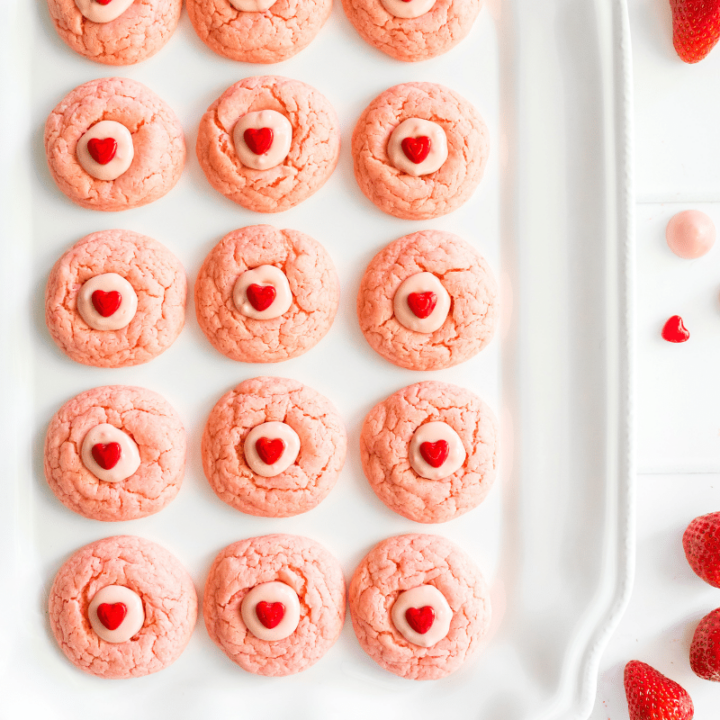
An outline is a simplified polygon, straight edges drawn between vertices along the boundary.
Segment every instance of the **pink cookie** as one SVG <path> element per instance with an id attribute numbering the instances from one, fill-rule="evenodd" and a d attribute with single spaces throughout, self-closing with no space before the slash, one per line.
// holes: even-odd
<path id="1" fill-rule="evenodd" d="M 231 200 L 250 210 L 267 213 L 284 211 L 302 202 L 321 188 L 333 172 L 339 158 L 340 138 L 337 116 L 326 98 L 315 89 L 301 82 L 277 76 L 246 78 L 230 87 L 208 110 L 201 120 L 197 143 L 197 156 L 206 176 L 213 187 Z M 253 146 L 258 152 L 254 153 L 247 145 L 248 132 L 262 133 L 271 141 L 268 149 L 263 142 Z M 247 164 L 270 157 L 272 166 L 265 169 L 258 169 Z M 239 123 L 248 123 L 249 127 L 242 133 L 235 132 Z"/>
<path id="2" fill-rule="evenodd" d="M 57 261 L 50 274 L 46 289 L 45 306 L 46 324 L 53 339 L 68 356 L 78 362 L 99 367 L 126 367 L 148 362 L 168 348 L 180 333 L 184 325 L 187 284 L 184 270 L 178 259 L 166 248 L 155 240 L 127 230 L 110 230 L 93 233 L 80 240 Z"/>
<path id="3" fill-rule="evenodd" d="M 236 61 L 255 63 L 275 63 L 288 59 L 308 46 L 329 18 L 333 0 L 241 0 L 187 0 L 187 8 L 190 19 L 198 35 L 207 46 L 215 52 Z"/>
<path id="4" fill-rule="evenodd" d="M 357 302 L 357 311 L 361 329 L 371 347 L 392 363 L 412 370 L 433 370 L 450 367 L 466 360 L 478 353 L 491 339 L 495 330 L 497 288 L 494 278 L 484 258 L 469 244 L 452 234 L 436 230 L 428 230 L 406 236 L 390 244 L 374 257 L 370 263 L 361 282 Z"/>
<path id="5" fill-rule="evenodd" d="M 430 83 L 408 83 L 390 88 L 377 97 L 363 112 L 353 132 L 352 145 L 356 179 L 363 193 L 382 211 L 403 219 L 419 220 L 439 217 L 460 207 L 470 196 L 482 178 L 489 151 L 488 128 L 476 109 L 457 93 L 443 86 Z"/>
<path id="6" fill-rule="evenodd" d="M 223 549 L 214 560 L 205 587 L 203 611 L 208 634 L 230 659 L 248 672 L 269 676 L 287 676 L 305 670 L 318 661 L 336 641 L 342 629 L 345 613 L 345 583 L 339 563 L 328 551 L 315 541 L 295 535 L 276 534 L 239 541 Z"/>
<path id="7" fill-rule="evenodd" d="M 50 114 L 45 125 L 45 146 L 50 172 L 61 190 L 74 202 L 86 208 L 104 211 L 118 211 L 145 205 L 165 195 L 178 181 L 184 165 L 186 152 L 182 128 L 173 111 L 155 94 L 139 82 L 124 78 L 105 78 L 86 83 L 73 90 Z"/>
<path id="8" fill-rule="evenodd" d="M 141 61 L 153 55 L 165 45 L 175 30 L 180 17 L 182 0 L 111 0 L 105 4 L 92 0 L 48 0 L 49 11 L 57 32 L 74 51 L 92 60 L 109 65 L 130 65 Z"/>
<path id="9" fill-rule="evenodd" d="M 378 497 L 392 510 L 414 521 L 425 523 L 445 522 L 461 515 L 479 505 L 485 498 L 495 478 L 497 459 L 497 425 L 493 413 L 481 399 L 465 389 L 449 384 L 431 381 L 411 385 L 395 393 L 374 407 L 364 420 L 360 440 L 361 458 L 365 474 Z"/>
<path id="10" fill-rule="evenodd" d="M 181 655 L 189 640 L 197 618 L 197 596 L 191 577 L 176 558 L 161 546 L 141 538 L 127 535 L 107 538 L 90 544 L 77 551 L 63 564 L 55 578 L 49 594 L 49 617 L 52 631 L 63 652 L 74 665 L 86 672 L 103 678 L 116 679 L 145 676 L 168 667 Z"/>
<path id="11" fill-rule="evenodd" d="M 68 401 L 55 415 L 49 425 L 45 442 L 45 475 L 51 489 L 64 505 L 87 518 L 105 521 L 124 521 L 145 517 L 161 510 L 177 495 L 183 479 L 186 451 L 185 431 L 175 411 L 162 397 L 144 388 L 125 386 L 107 386 L 89 390 Z"/>
<path id="12" fill-rule="evenodd" d="M 365 41 L 394 58 L 409 62 L 425 60 L 445 53 L 459 43 L 469 32 L 481 8 L 482 0 L 342 0 L 345 13 Z"/>
<path id="13" fill-rule="evenodd" d="M 347 442 L 345 429 L 336 410 L 324 396 L 294 380 L 271 377 L 259 377 L 243 382 L 220 399 L 211 412 L 202 439 L 202 455 L 205 474 L 218 497 L 241 512 L 264 517 L 289 517 L 308 511 L 320 503 L 332 489 L 344 464 Z M 265 445 L 270 456 L 263 459 L 262 452 Z"/>
<path id="14" fill-rule="evenodd" d="M 375 546 L 356 569 L 349 586 L 349 605 L 355 634 L 366 653 L 382 667 L 404 678 L 418 680 L 432 680 L 444 677 L 458 669 L 475 651 L 489 627 L 491 612 L 489 592 L 484 578 L 471 558 L 457 546 L 446 539 L 435 535 L 411 534 L 389 538 Z"/>
<path id="15" fill-rule="evenodd" d="M 330 328 L 338 307 L 340 292 L 338 278 L 330 257 L 322 246 L 310 237 L 294 230 L 279 230 L 267 225 L 247 227 L 230 233 L 208 254 L 199 273 L 195 288 L 195 301 L 198 324 L 215 348 L 232 359 L 245 362 L 277 362 L 301 355 L 320 341 Z"/>

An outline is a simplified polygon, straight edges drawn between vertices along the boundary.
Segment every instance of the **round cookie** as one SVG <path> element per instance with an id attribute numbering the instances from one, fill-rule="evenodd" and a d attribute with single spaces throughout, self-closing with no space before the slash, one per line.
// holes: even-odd
<path id="1" fill-rule="evenodd" d="M 377 544 L 359 564 L 350 582 L 348 600 L 355 634 L 366 653 L 383 668 L 404 678 L 418 680 L 432 680 L 444 677 L 458 669 L 473 653 L 488 630 L 491 614 L 489 591 L 482 574 L 469 556 L 449 540 L 435 535 L 409 534 L 387 539 Z M 404 598 L 410 601 L 403 603 L 406 613 L 397 613 L 396 602 L 402 603 Z M 416 635 L 408 631 L 407 624 L 413 624 L 421 631 Z M 444 619 L 446 625 L 439 633 L 436 628 Z M 411 592 L 422 587 L 420 595 Z"/>
<path id="2" fill-rule="evenodd" d="M 187 0 L 188 14 L 198 36 L 212 50 L 220 55 L 242 62 L 271 64 L 288 59 L 308 46 L 329 18 L 333 0 L 232 0 Z M 240 7 L 258 9 L 241 11 Z"/>
<path id="3" fill-rule="evenodd" d="M 211 486 L 220 499 L 243 513 L 267 517 L 289 517 L 308 511 L 320 503 L 332 489 L 344 464 L 347 441 L 345 429 L 336 410 L 324 396 L 294 380 L 272 377 L 258 377 L 243 382 L 223 396 L 211 411 L 202 437 L 202 456 L 204 472 Z M 267 467 L 256 459 L 252 443 L 266 439 L 271 442 L 282 436 L 285 446 L 275 468 Z M 255 428 L 272 423 L 264 435 Z M 296 453 L 294 460 L 287 465 L 291 453 Z"/>
<path id="4" fill-rule="evenodd" d="M 175 31 L 181 14 L 182 0 L 114 0 L 104 5 L 93 0 L 48 0 L 50 15 L 58 33 L 68 46 L 76 52 L 94 61 L 109 65 L 130 65 L 141 61 L 153 55 L 165 45 Z M 118 16 L 117 11 L 124 8 Z"/>
<path id="5" fill-rule="evenodd" d="M 468 243 L 447 231 L 429 230 L 411 234 L 393 242 L 377 254 L 370 263 L 361 281 L 357 301 L 357 311 L 361 329 L 371 347 L 389 361 L 401 367 L 416 370 L 435 370 L 450 367 L 468 359 L 482 350 L 495 334 L 497 287 L 491 271 L 483 257 Z M 414 312 L 410 304 L 413 300 L 417 303 Z M 443 293 L 449 298 L 443 307 Z M 422 302 L 429 300 L 432 310 Z M 395 304 L 405 303 L 396 309 Z"/>
<path id="6" fill-rule="evenodd" d="M 491 410 L 481 399 L 467 390 L 450 384 L 428 381 L 409 386 L 395 393 L 375 406 L 365 418 L 360 437 L 361 458 L 365 475 L 378 496 L 390 509 L 414 521 L 425 523 L 439 523 L 453 519 L 476 507 L 484 500 L 495 479 L 497 460 L 497 423 Z"/>
<path id="7" fill-rule="evenodd" d="M 151 238 L 126 230 L 109 230 L 93 233 L 80 240 L 55 263 L 48 280 L 45 298 L 45 315 L 47 327 L 54 341 L 71 359 L 84 364 L 99 367 L 126 367 L 148 362 L 168 348 L 176 339 L 184 325 L 187 282 L 184 270 L 178 259 L 165 247 Z M 133 314 L 124 314 L 122 304 L 115 310 L 96 304 L 103 294 L 112 301 L 112 293 L 118 293 L 123 300 L 132 300 L 135 307 Z M 97 307 L 103 312 L 113 311 L 104 318 Z M 120 317 L 118 323 L 112 323 L 116 315 Z"/>
<path id="8" fill-rule="evenodd" d="M 479 13 L 483 0 L 392 0 L 343 0 L 343 7 L 348 18 L 365 41 L 393 58 L 407 62 L 422 61 L 445 53 L 466 37 Z"/>
<path id="9" fill-rule="evenodd" d="M 244 362 L 276 362 L 299 356 L 318 343 L 330 328 L 337 310 L 340 294 L 338 278 L 330 257 L 320 244 L 308 236 L 294 230 L 278 230 L 266 224 L 236 230 L 225 236 L 209 254 L 201 267 L 195 287 L 195 301 L 198 324 L 215 348 L 232 359 Z M 272 288 L 272 303 L 259 313 L 248 298 L 249 289 Z M 268 266 L 276 268 L 283 274 L 276 280 L 269 275 L 261 274 Z M 249 295 L 258 308 L 265 308 L 267 300 Z M 273 305 L 285 301 L 278 311 L 288 308 L 279 315 L 272 311 Z M 244 283 L 243 278 L 252 283 L 243 293 L 238 283 Z M 282 288 L 291 295 L 283 298 Z"/>
<path id="10" fill-rule="evenodd" d="M 90 519 L 106 521 L 124 521 L 145 517 L 161 510 L 177 495 L 183 479 L 186 453 L 186 437 L 181 421 L 171 406 L 159 395 L 144 388 L 125 386 L 106 386 L 85 391 L 63 405 L 50 422 L 45 441 L 44 460 L 45 476 L 52 491 L 66 507 Z"/>
<path id="11" fill-rule="evenodd" d="M 233 85 L 210 107 L 201 120 L 197 142 L 197 157 L 211 185 L 232 201 L 250 210 L 266 213 L 280 212 L 295 206 L 319 190 L 333 172 L 339 158 L 340 136 L 336 113 L 325 97 L 315 89 L 299 81 L 276 76 L 245 78 Z M 289 122 L 292 134 L 287 155 L 279 163 L 268 169 L 258 170 L 243 164 L 238 154 L 233 133 L 238 122 L 252 113 L 268 112 Z"/>
<path id="12" fill-rule="evenodd" d="M 85 208 L 106 211 L 118 211 L 146 205 L 165 195 L 178 181 L 184 165 L 186 152 L 182 127 L 172 110 L 155 94 L 139 82 L 125 78 L 104 78 L 83 84 L 67 95 L 48 117 L 45 128 L 45 148 L 50 172 L 61 190 L 74 202 Z M 84 152 L 88 136 L 102 122 L 109 123 L 95 140 L 103 144 L 97 154 L 89 158 Z M 99 179 L 121 159 L 127 160 L 118 171 L 127 165 L 127 169 L 113 179 Z M 116 146 L 113 154 L 112 141 Z"/>
<path id="13" fill-rule="evenodd" d="M 390 88 L 373 100 L 358 120 L 352 136 L 352 150 L 356 179 L 362 192 L 382 211 L 402 219 L 421 220 L 439 217 L 460 207 L 470 196 L 482 178 L 489 151 L 488 128 L 474 107 L 457 93 L 443 86 L 430 83 L 407 83 Z M 398 149 L 398 157 L 407 166 L 405 170 L 398 169 L 391 160 L 392 143 L 394 131 L 402 132 L 401 124 L 412 120 L 419 129 L 409 132 L 409 141 L 427 140 L 433 129 L 437 135 L 429 147 L 440 146 L 440 140 L 446 145 L 447 158 L 442 161 L 442 155 L 431 165 L 438 168 L 417 177 L 405 171 L 422 165 L 411 160 L 407 150 L 403 155 Z M 425 148 L 416 149 L 420 154 L 415 160 L 423 157 Z"/>
<path id="14" fill-rule="evenodd" d="M 239 541 L 223 549 L 214 560 L 205 587 L 203 610 L 207 633 L 231 660 L 248 672 L 269 676 L 286 676 L 303 671 L 318 661 L 336 641 L 342 629 L 345 613 L 345 581 L 338 561 L 317 542 L 301 536 L 276 534 Z M 288 600 L 294 600 L 296 606 L 293 621 L 276 640 L 267 630 L 278 618 L 268 620 L 261 615 L 261 610 L 272 610 L 277 601 L 283 605 L 280 623 L 289 619 L 290 609 Z M 259 604 L 248 593 L 255 594 L 266 589 Z"/>
<path id="15" fill-rule="evenodd" d="M 141 538 L 127 535 L 107 538 L 92 543 L 75 552 L 61 567 L 55 578 L 49 594 L 49 617 L 52 631 L 62 651 L 75 666 L 90 674 L 109 679 L 118 679 L 144 676 L 166 668 L 178 658 L 188 643 L 197 618 L 197 596 L 191 577 L 176 558 L 161 546 Z M 97 619 L 102 616 L 111 628 L 117 621 L 119 608 L 111 606 L 122 600 L 127 612 L 109 640 L 102 637 L 109 627 Z M 105 594 L 107 615 L 93 605 L 93 599 L 107 588 L 115 589 L 115 596 Z M 124 628 L 137 619 L 135 627 Z"/>

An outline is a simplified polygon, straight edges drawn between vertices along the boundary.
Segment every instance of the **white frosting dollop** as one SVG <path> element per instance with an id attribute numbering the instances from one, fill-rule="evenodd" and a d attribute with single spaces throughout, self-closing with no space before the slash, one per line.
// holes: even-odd
<path id="1" fill-rule="evenodd" d="M 281 316 L 291 307 L 293 298 L 288 279 L 280 268 L 270 265 L 263 265 L 256 268 L 243 272 L 235 283 L 233 291 L 233 302 L 240 313 L 250 318 L 262 320 L 272 319 Z M 274 291 L 274 297 L 270 305 L 262 310 L 256 309 L 248 296 L 250 286 L 259 286 L 263 293 L 263 288 L 272 287 Z"/>
<path id="2" fill-rule="evenodd" d="M 259 425 L 250 430 L 244 442 L 244 452 L 246 463 L 254 473 L 263 477 L 273 477 L 282 473 L 295 462 L 300 450 L 300 439 L 295 430 L 285 423 L 276 421 L 270 421 Z M 272 443 L 270 451 L 276 451 L 278 442 L 283 445 L 276 461 L 271 463 L 267 463 L 262 459 L 257 443 Z"/>
<path id="3" fill-rule="evenodd" d="M 104 120 L 97 123 L 89 128 L 78 141 L 76 152 L 78 161 L 82 168 L 91 176 L 97 179 L 107 181 L 115 180 L 128 170 L 134 157 L 134 149 L 131 132 L 123 125 L 115 121 Z M 92 141 L 101 144 L 100 150 L 104 150 L 103 144 L 113 141 L 117 144 L 111 158 L 106 162 L 99 162 L 93 157 L 89 145 Z"/>
<path id="4" fill-rule="evenodd" d="M 91 278 L 82 285 L 77 297 L 77 310 L 85 322 L 92 328 L 96 330 L 118 330 L 124 328 L 131 322 L 137 311 L 138 299 L 133 287 L 126 279 L 115 273 L 105 273 Z M 120 303 L 116 310 L 107 316 L 102 315 L 103 302 L 115 304 L 114 300 L 118 297 L 113 294 L 118 293 L 120 299 Z"/>
<path id="5" fill-rule="evenodd" d="M 101 639 L 111 643 L 122 643 L 128 641 L 139 632 L 143 625 L 145 616 L 142 600 L 138 594 L 126 587 L 117 585 L 111 585 L 103 588 L 94 595 L 88 607 L 88 619 L 94 631 Z M 113 627 L 121 617 L 119 625 L 113 629 L 106 627 L 98 613 L 99 608 L 102 617 Z M 122 608 L 117 604 L 124 606 L 124 613 Z"/>
<path id="6" fill-rule="evenodd" d="M 300 618 L 300 607 L 298 595 L 290 586 L 278 581 L 271 581 L 256 586 L 247 593 L 241 603 L 241 616 L 243 621 L 250 633 L 259 639 L 269 641 L 281 640 L 291 635 L 297 628 Z M 280 622 L 273 627 L 266 627 L 260 619 L 263 615 L 263 610 L 271 617 L 282 616 Z M 257 608 L 262 603 L 266 603 L 272 606 L 279 602 L 282 606 L 281 612 L 277 607 Z"/>
<path id="7" fill-rule="evenodd" d="M 431 421 L 420 426 L 415 432 L 410 442 L 408 451 L 410 465 L 420 477 L 431 480 L 440 480 L 450 476 L 462 467 L 466 457 L 466 452 L 458 433 L 446 423 L 441 421 Z M 442 443 L 446 444 L 447 456 L 439 466 L 435 468 L 423 455 L 436 456 L 443 448 Z M 423 448 L 426 444 L 430 446 Z"/>
<path id="8" fill-rule="evenodd" d="M 102 423 L 90 429 L 83 440 L 81 451 L 81 458 L 84 465 L 89 471 L 101 481 L 113 483 L 122 481 L 133 475 L 139 469 L 141 462 L 137 445 L 126 433 L 110 424 Z M 111 467 L 103 468 L 94 455 L 104 456 L 114 460 L 117 454 L 117 447 L 108 447 L 116 444 L 119 448 L 119 456 Z"/>
<path id="9" fill-rule="evenodd" d="M 292 141 L 292 126 L 287 118 L 280 113 L 273 110 L 262 110 L 248 113 L 241 117 L 236 124 L 233 131 L 233 140 L 236 153 L 241 163 L 247 167 L 258 170 L 266 170 L 274 167 L 282 163 L 289 153 Z M 263 149 L 257 154 L 249 144 L 246 132 L 262 133 L 258 138 L 258 142 L 265 143 L 254 149 Z M 269 146 L 264 149 L 269 137 Z"/>
<path id="10" fill-rule="evenodd" d="M 435 4 L 435 0 L 380 0 L 386 11 L 395 17 L 406 19 L 418 18 L 431 10 Z"/>
<path id="11" fill-rule="evenodd" d="M 387 151 L 391 164 L 400 171 L 413 176 L 423 176 L 437 171 L 447 159 L 448 153 L 446 134 L 441 126 L 434 122 L 417 118 L 409 118 L 398 125 L 392 132 L 388 142 Z M 414 162 L 403 147 L 403 142 L 407 140 L 411 143 L 427 143 L 428 149 L 427 155 L 419 162 Z"/>

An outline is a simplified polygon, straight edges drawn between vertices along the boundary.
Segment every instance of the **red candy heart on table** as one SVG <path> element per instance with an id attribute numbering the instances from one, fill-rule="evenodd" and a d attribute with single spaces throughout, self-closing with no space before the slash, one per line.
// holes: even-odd
<path id="1" fill-rule="evenodd" d="M 426 318 L 432 313 L 436 306 L 437 302 L 437 295 L 433 292 L 424 292 L 422 293 L 410 293 L 407 298 L 407 303 L 411 310 L 418 318 L 422 319 Z"/>
<path id="2" fill-rule="evenodd" d="M 263 154 L 269 150 L 273 141 L 273 133 L 272 129 L 268 127 L 256 129 L 251 128 L 246 130 L 243 135 L 244 140 L 249 149 L 254 153 L 258 155 Z"/>
<path id="3" fill-rule="evenodd" d="M 685 327 L 682 318 L 677 315 L 668 319 L 665 324 L 662 331 L 662 336 L 667 342 L 678 343 L 686 342 L 690 337 L 690 333 Z"/>
<path id="4" fill-rule="evenodd" d="M 423 442 L 420 446 L 420 452 L 423 458 L 431 467 L 436 468 L 440 467 L 447 459 L 449 454 L 449 443 L 445 440 L 439 440 L 435 442 Z"/>
<path id="5" fill-rule="evenodd" d="M 124 603 L 120 602 L 114 604 L 102 603 L 97 608 L 97 616 L 103 626 L 112 631 L 119 627 L 127 614 L 127 608 Z"/>
<path id="6" fill-rule="evenodd" d="M 95 162 L 102 165 L 106 165 L 115 157 L 117 150 L 117 143 L 115 139 L 111 138 L 97 139 L 99 138 L 93 138 L 88 141 L 87 146 L 89 153 Z"/>
<path id="7" fill-rule="evenodd" d="M 415 164 L 419 164 L 425 160 L 430 151 L 430 138 L 427 136 L 420 136 L 416 138 L 409 137 L 404 139 L 401 144 L 404 153 L 409 160 Z"/>
<path id="8" fill-rule="evenodd" d="M 108 317 L 114 314 L 120 307 L 122 300 L 121 294 L 117 291 L 106 292 L 101 290 L 97 290 L 93 292 L 91 297 L 92 303 L 98 313 L 103 317 Z"/>
<path id="9" fill-rule="evenodd" d="M 121 445 L 115 441 L 107 444 L 96 443 L 92 448 L 92 455 L 96 463 L 104 470 L 110 470 L 117 464 L 121 456 Z"/>
<path id="10" fill-rule="evenodd" d="M 251 284 L 246 290 L 246 295 L 253 308 L 258 311 L 263 311 L 270 307 L 274 301 L 276 296 L 276 291 L 273 285 L 262 286 L 255 284 Z"/>
<path id="11" fill-rule="evenodd" d="M 405 613 L 406 620 L 412 629 L 419 634 L 424 634 L 428 632 L 435 620 L 435 614 L 432 606 L 424 606 L 420 608 L 408 608 Z"/>
<path id="12" fill-rule="evenodd" d="M 278 461 L 284 452 L 285 444 L 283 440 L 279 438 L 273 439 L 262 437 L 256 441 L 255 446 L 257 452 L 262 461 L 267 465 L 271 465 Z"/>
<path id="13" fill-rule="evenodd" d="M 279 602 L 269 603 L 265 601 L 261 601 L 256 605 L 255 610 L 257 616 L 263 626 L 269 629 L 275 628 L 283 619 L 285 612 L 285 608 L 283 604 Z"/>

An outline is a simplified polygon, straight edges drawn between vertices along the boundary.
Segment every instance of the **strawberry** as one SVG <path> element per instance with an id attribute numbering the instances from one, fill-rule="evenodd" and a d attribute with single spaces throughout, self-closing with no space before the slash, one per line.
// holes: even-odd
<path id="1" fill-rule="evenodd" d="M 688 526 L 683 535 L 683 545 L 688 562 L 695 573 L 712 586 L 720 588 L 720 511 L 695 518 Z"/>
<path id="2" fill-rule="evenodd" d="M 707 680 L 720 681 L 720 608 L 705 616 L 700 622 L 695 631 L 690 648 L 690 662 L 692 670 L 700 677 Z"/>
<path id="3" fill-rule="evenodd" d="M 687 63 L 695 63 L 703 59 L 712 49 L 720 38 L 720 0 L 670 0 L 673 19 L 673 43 L 677 53 L 682 60 Z"/>
<path id="4" fill-rule="evenodd" d="M 695 714 L 691 698 L 679 684 L 666 677 L 650 666 L 639 661 L 634 660 L 627 663 L 624 673 L 624 683 L 629 712 L 630 720 L 691 720 Z"/>

